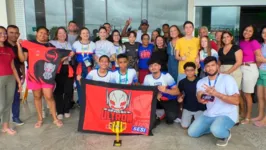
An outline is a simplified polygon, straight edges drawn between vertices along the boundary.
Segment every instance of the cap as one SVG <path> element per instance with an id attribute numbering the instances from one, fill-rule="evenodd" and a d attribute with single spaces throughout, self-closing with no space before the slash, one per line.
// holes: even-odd
<path id="1" fill-rule="evenodd" d="M 147 65 L 151 65 L 156 63 L 160 65 L 161 65 L 161 64 L 160 60 L 153 58 L 149 59 L 149 61 L 147 63 Z"/>
<path id="2" fill-rule="evenodd" d="M 141 25 L 145 24 L 148 25 L 148 20 L 146 19 L 142 19 L 141 21 Z"/>

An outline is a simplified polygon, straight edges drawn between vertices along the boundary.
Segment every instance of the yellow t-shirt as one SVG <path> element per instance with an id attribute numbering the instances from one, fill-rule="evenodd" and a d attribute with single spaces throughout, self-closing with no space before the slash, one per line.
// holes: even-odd
<path id="1" fill-rule="evenodd" d="M 198 38 L 193 37 L 192 39 L 187 39 L 185 37 L 181 38 L 176 42 L 176 46 L 175 49 L 180 51 L 179 52 L 180 57 L 186 56 L 186 60 L 184 61 L 179 61 L 178 72 L 184 74 L 184 70 L 183 67 L 186 62 L 194 62 L 195 64 L 196 58 L 197 58 L 200 47 L 200 43 Z"/>

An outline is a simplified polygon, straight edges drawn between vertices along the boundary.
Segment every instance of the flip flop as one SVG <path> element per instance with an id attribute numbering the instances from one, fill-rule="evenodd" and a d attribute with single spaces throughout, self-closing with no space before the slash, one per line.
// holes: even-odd
<path id="1" fill-rule="evenodd" d="M 16 131 L 10 128 L 6 128 L 8 129 L 2 129 L 2 133 L 6 133 L 10 135 L 15 135 L 16 133 Z"/>
<path id="2" fill-rule="evenodd" d="M 58 120 L 57 120 L 53 122 L 56 126 L 60 128 L 60 127 L 64 126 L 63 125 L 62 121 Z"/>
<path id="3" fill-rule="evenodd" d="M 243 125 L 248 124 L 252 121 L 250 119 L 246 118 L 245 119 L 241 121 L 242 126 Z"/>
<path id="4" fill-rule="evenodd" d="M 263 123 L 259 121 L 255 122 L 253 124 L 258 127 L 265 127 L 266 125 L 266 123 Z"/>
<path id="5" fill-rule="evenodd" d="M 40 128 L 42 126 L 43 122 L 44 121 L 37 121 L 36 125 L 35 123 L 35 128 Z"/>

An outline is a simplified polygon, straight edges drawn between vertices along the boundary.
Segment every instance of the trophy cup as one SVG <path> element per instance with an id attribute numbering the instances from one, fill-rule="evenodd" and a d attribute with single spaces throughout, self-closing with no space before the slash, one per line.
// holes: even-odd
<path id="1" fill-rule="evenodd" d="M 109 127 L 112 132 L 116 133 L 116 140 L 114 140 L 113 146 L 120 147 L 122 144 L 122 140 L 120 140 L 119 135 L 119 133 L 122 133 L 126 128 L 126 124 L 125 122 L 117 121 L 113 121 L 115 122 L 110 122 Z"/>

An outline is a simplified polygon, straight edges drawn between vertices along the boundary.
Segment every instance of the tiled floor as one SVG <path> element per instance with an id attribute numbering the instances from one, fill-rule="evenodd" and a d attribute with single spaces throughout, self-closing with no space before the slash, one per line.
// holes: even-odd
<path id="1" fill-rule="evenodd" d="M 217 149 L 236 150 L 266 150 L 266 128 L 258 128 L 252 125 L 241 125 L 232 129 L 232 138 L 226 148 L 223 148 L 215 146 L 216 140 L 210 135 L 195 139 L 188 137 L 186 131 L 182 129 L 178 124 L 171 125 L 161 124 L 153 131 L 154 136 L 122 136 L 123 143 L 122 147 L 118 148 L 112 146 L 115 136 L 94 134 L 85 134 L 77 132 L 77 127 L 79 116 L 78 108 L 72 111 L 72 116 L 70 119 L 64 120 L 64 127 L 58 128 L 50 122 L 52 121 L 50 116 L 46 118 L 43 127 L 39 129 L 34 129 L 34 124 L 36 121 L 36 114 L 32 99 L 30 96 L 28 103 L 22 105 L 21 110 L 22 115 L 21 119 L 25 122 L 25 125 L 16 128 L 18 134 L 14 136 L 0 134 L 0 150 L 111 150 L 115 149 L 128 150 L 139 150 L 137 149 L 146 150 L 213 150 Z"/>

